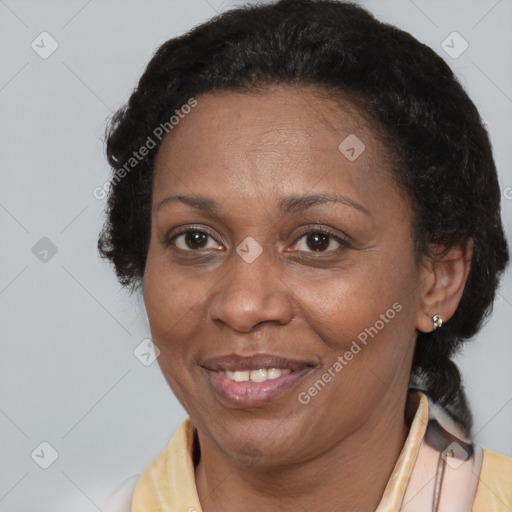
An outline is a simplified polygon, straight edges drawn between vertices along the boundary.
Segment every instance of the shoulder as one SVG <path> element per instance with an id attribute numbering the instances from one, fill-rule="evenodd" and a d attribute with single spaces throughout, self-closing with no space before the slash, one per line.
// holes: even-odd
<path id="1" fill-rule="evenodd" d="M 484 448 L 482 464 L 477 490 L 472 512 L 503 512 L 512 510 L 512 458 Z"/>

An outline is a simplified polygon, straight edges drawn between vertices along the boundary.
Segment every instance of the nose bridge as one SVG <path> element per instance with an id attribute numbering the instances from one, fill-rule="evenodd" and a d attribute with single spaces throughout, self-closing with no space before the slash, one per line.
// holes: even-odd
<path id="1" fill-rule="evenodd" d="M 278 270 L 273 268 L 276 264 L 272 257 L 253 239 L 245 239 L 230 256 L 230 269 L 211 298 L 209 310 L 212 321 L 221 321 L 240 331 L 250 331 L 255 325 L 267 321 L 286 323 L 291 319 L 292 311 L 290 303 L 286 293 L 286 287 L 277 276 Z"/>

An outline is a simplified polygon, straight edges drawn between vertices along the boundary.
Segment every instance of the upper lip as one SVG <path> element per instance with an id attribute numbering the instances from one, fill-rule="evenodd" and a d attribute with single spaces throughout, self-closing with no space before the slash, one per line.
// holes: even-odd
<path id="1" fill-rule="evenodd" d="M 286 358 L 281 356 L 264 353 L 247 356 L 232 353 L 232 354 L 206 359 L 199 365 L 207 369 L 215 371 L 249 371 L 264 368 L 272 368 L 289 369 L 293 371 L 303 370 L 306 367 L 311 367 L 314 365 L 309 362 Z"/>

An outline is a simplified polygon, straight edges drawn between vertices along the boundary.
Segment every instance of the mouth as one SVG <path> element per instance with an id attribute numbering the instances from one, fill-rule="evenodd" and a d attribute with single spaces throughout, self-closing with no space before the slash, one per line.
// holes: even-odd
<path id="1" fill-rule="evenodd" d="M 216 397 L 225 405 L 239 407 L 258 407 L 269 403 L 277 399 L 298 385 L 300 381 L 315 368 L 311 362 L 292 360 L 268 354 L 260 354 L 248 357 L 232 354 L 227 356 L 206 360 L 201 366 L 206 375 L 209 386 Z"/>
<path id="2" fill-rule="evenodd" d="M 246 370 L 224 371 L 220 370 L 216 372 L 230 380 L 237 382 L 263 382 L 281 377 L 282 375 L 286 375 L 292 372 L 292 370 L 285 368 L 261 368 L 254 370 Z"/>

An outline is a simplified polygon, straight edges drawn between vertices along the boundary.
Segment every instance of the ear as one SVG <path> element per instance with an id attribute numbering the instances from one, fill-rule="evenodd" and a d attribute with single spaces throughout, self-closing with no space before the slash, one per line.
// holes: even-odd
<path id="1" fill-rule="evenodd" d="M 432 317 L 438 313 L 444 322 L 448 321 L 454 314 L 462 296 L 464 288 L 470 268 L 473 251 L 473 243 L 470 239 L 447 250 L 439 247 L 434 249 L 433 254 L 424 265 L 421 302 L 416 323 L 416 329 L 422 332 L 431 332 L 434 328 Z"/>

